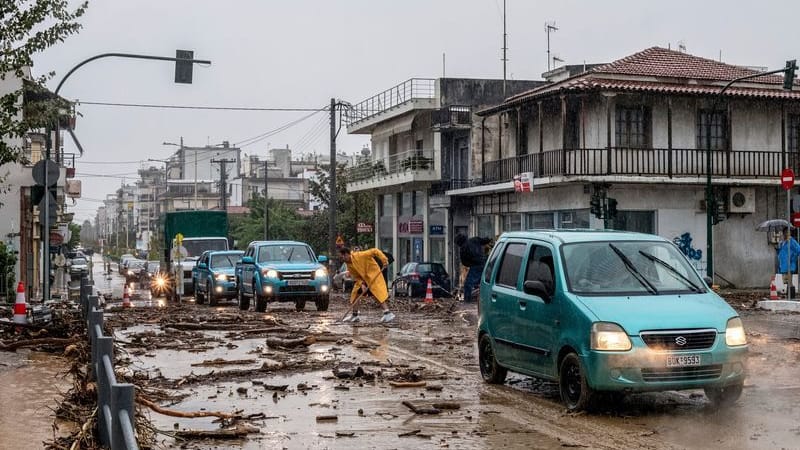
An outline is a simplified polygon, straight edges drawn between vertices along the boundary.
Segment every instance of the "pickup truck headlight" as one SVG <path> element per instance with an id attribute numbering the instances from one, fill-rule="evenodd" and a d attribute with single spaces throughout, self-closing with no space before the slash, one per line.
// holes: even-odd
<path id="1" fill-rule="evenodd" d="M 218 281 L 226 281 L 227 279 L 227 275 L 223 273 L 217 273 L 219 274 L 215 274 L 214 278 Z"/>
<path id="2" fill-rule="evenodd" d="M 327 276 L 327 270 L 324 268 L 320 268 L 315 271 L 315 278 L 318 279 L 326 278 Z"/>
<path id="3" fill-rule="evenodd" d="M 726 334 L 725 338 L 727 346 L 741 346 L 747 344 L 747 340 L 741 319 L 739 317 L 735 317 L 728 320 L 726 328 Z"/>
<path id="4" fill-rule="evenodd" d="M 592 325 L 591 334 L 591 349 L 603 351 L 626 351 L 632 348 L 631 342 L 626 332 L 618 325 L 614 323 L 604 322 L 597 322 Z"/>
<path id="5" fill-rule="evenodd" d="M 263 268 L 262 273 L 266 278 L 278 278 L 278 273 L 276 270 L 272 269 L 264 269 Z"/>

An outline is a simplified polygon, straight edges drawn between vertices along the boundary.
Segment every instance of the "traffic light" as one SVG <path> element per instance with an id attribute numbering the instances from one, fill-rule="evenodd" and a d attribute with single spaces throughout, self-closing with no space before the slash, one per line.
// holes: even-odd
<path id="1" fill-rule="evenodd" d="M 607 214 L 608 218 L 613 219 L 616 217 L 617 213 L 617 200 L 613 198 L 607 198 Z"/>
<path id="2" fill-rule="evenodd" d="M 714 225 L 718 224 L 723 221 L 726 220 L 727 216 L 725 209 L 725 204 L 716 197 L 714 197 L 711 201 L 712 222 Z"/>
<path id="3" fill-rule="evenodd" d="M 603 219 L 603 214 L 600 197 L 596 196 L 592 196 L 590 200 L 590 208 L 591 214 L 595 216 L 598 219 Z"/>
<path id="4" fill-rule="evenodd" d="M 784 72 L 784 76 L 783 89 L 788 90 L 792 90 L 794 82 L 795 76 L 795 72 L 797 68 L 796 64 L 796 60 L 790 60 L 786 62 L 786 66 Z"/>
<path id="5" fill-rule="evenodd" d="M 193 51 L 181 50 L 176 50 L 176 59 L 180 59 L 175 64 L 175 83 L 192 84 L 193 68 Z M 179 61 L 181 60 L 187 60 L 185 61 Z"/>

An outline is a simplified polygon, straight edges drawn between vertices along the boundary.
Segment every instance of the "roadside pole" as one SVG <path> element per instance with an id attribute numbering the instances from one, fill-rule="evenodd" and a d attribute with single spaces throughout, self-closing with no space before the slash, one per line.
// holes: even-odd
<path id="1" fill-rule="evenodd" d="M 791 168 L 784 168 L 781 173 L 781 186 L 786 192 L 786 202 L 787 220 L 790 228 L 792 223 L 791 208 L 791 191 L 795 181 L 794 173 Z M 792 245 L 791 229 L 787 227 L 787 231 L 784 244 L 786 246 L 787 280 L 786 296 L 787 300 L 791 300 L 791 288 L 794 287 L 791 268 L 791 253 Z"/>

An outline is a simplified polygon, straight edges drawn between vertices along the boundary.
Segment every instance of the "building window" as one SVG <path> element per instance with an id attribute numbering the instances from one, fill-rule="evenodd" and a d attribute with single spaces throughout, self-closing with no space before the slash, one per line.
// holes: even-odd
<path id="1" fill-rule="evenodd" d="M 502 231 L 506 232 L 509 231 L 520 231 L 522 228 L 522 216 L 519 214 L 510 214 L 502 216 Z"/>
<path id="2" fill-rule="evenodd" d="M 613 221 L 613 229 L 618 230 L 652 234 L 656 234 L 655 225 L 655 216 L 654 211 L 619 211 Z"/>
<path id="3" fill-rule="evenodd" d="M 381 197 L 381 217 L 391 217 L 394 215 L 392 210 L 393 204 L 393 194 L 386 194 Z"/>
<path id="4" fill-rule="evenodd" d="M 412 215 L 423 215 L 424 198 L 423 200 L 424 192 L 422 191 L 413 191 L 413 200 Z"/>
<path id="5" fill-rule="evenodd" d="M 400 216 L 409 216 L 413 215 L 413 192 L 403 192 L 400 196 Z"/>
<path id="6" fill-rule="evenodd" d="M 788 114 L 788 151 L 791 153 L 796 153 L 800 152 L 800 114 Z"/>
<path id="7" fill-rule="evenodd" d="M 710 123 L 710 146 L 712 150 L 729 150 L 727 134 L 727 115 L 725 111 L 716 111 L 712 114 L 710 110 L 699 110 L 697 118 L 697 149 L 708 149 L 709 145 L 707 138 L 709 131 L 709 121 Z"/>
<path id="8" fill-rule="evenodd" d="M 492 238 L 495 236 L 494 225 L 494 216 L 490 215 L 483 215 L 477 217 L 477 235 L 481 237 L 485 237 Z"/>
<path id="9" fill-rule="evenodd" d="M 650 148 L 650 108 L 642 105 L 630 107 L 622 106 L 616 106 L 616 147 L 643 148 Z"/>
<path id="10" fill-rule="evenodd" d="M 563 211 L 559 213 L 559 228 L 589 228 L 590 226 L 589 210 L 575 210 L 573 211 Z"/>
<path id="11" fill-rule="evenodd" d="M 527 229 L 554 229 L 554 217 L 553 213 L 547 213 L 531 213 L 527 214 Z"/>

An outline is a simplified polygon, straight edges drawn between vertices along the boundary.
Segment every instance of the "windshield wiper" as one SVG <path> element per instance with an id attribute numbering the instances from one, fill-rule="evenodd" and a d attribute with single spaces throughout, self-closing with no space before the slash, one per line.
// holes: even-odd
<path id="1" fill-rule="evenodd" d="M 690 286 L 693 291 L 698 293 L 703 292 L 703 290 L 675 268 L 671 265 L 659 258 L 653 255 L 643 251 L 639 249 L 639 253 L 652 261 L 657 263 L 667 269 L 677 278 L 681 280 L 689 286 Z"/>
<path id="2" fill-rule="evenodd" d="M 626 267 L 636 280 L 640 282 L 651 294 L 655 295 L 659 294 L 657 290 L 635 267 L 628 257 L 617 247 L 609 242 L 609 247 L 618 255 L 623 262 Z"/>

